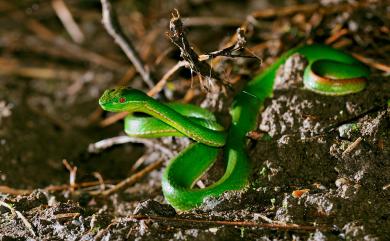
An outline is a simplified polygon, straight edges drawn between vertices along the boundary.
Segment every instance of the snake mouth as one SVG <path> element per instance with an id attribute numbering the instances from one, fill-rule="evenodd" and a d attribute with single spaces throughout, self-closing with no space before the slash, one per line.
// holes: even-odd
<path id="1" fill-rule="evenodd" d="M 99 101 L 99 105 L 102 106 L 106 106 L 110 105 L 113 101 L 103 97 L 106 97 L 103 95 L 104 96 L 100 97 Z"/>
<path id="2" fill-rule="evenodd" d="M 108 103 L 104 103 L 99 101 L 99 104 L 103 110 L 108 111 L 109 111 L 113 108 L 110 108 L 110 104 Z"/>
<path id="3" fill-rule="evenodd" d="M 102 109 L 106 111 L 112 111 L 113 107 L 112 109 L 112 104 L 108 103 L 103 103 L 99 101 L 99 104 Z"/>
<path id="4" fill-rule="evenodd" d="M 101 101 L 99 99 L 99 104 L 103 110 L 113 112 L 119 112 L 123 111 L 120 104 L 112 102 L 113 101 L 103 101 L 105 100 Z"/>
<path id="5" fill-rule="evenodd" d="M 106 90 L 103 94 L 99 99 L 99 104 L 103 110 L 107 111 L 111 111 L 116 112 L 120 111 L 120 106 L 119 104 L 115 102 L 115 98 L 111 95 L 114 91 L 114 89 L 109 89 L 111 90 Z"/>

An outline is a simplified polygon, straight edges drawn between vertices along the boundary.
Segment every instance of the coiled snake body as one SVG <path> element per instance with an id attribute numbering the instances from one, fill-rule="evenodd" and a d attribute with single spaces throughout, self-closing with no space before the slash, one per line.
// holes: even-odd
<path id="1" fill-rule="evenodd" d="M 213 114 L 194 105 L 176 104 L 165 104 L 161 103 L 138 90 L 130 88 L 118 88 L 105 91 L 98 102 L 104 110 L 116 112 L 126 111 L 130 113 L 142 112 L 150 116 L 144 117 L 130 114 L 125 120 L 125 131 L 128 135 L 149 138 L 168 136 L 186 136 L 195 141 L 169 163 L 163 175 L 162 184 L 163 192 L 166 199 L 176 210 L 187 210 L 199 206 L 206 197 L 217 196 L 228 190 L 239 190 L 247 185 L 250 172 L 250 166 L 246 151 L 246 134 L 255 128 L 258 111 L 266 98 L 272 95 L 274 81 L 277 70 L 291 55 L 298 53 L 304 56 L 309 63 L 304 72 L 304 84 L 307 89 L 324 95 L 343 95 L 358 92 L 364 89 L 369 71 L 367 67 L 349 55 L 327 46 L 314 44 L 295 48 L 285 53 L 271 66 L 261 74 L 249 82 L 245 88 L 235 97 L 230 112 L 233 121 L 227 132 L 217 123 Z M 226 163 L 226 169 L 224 175 L 212 185 L 202 189 L 193 188 L 194 183 L 205 173 L 215 160 L 220 150 L 223 150 Z"/>

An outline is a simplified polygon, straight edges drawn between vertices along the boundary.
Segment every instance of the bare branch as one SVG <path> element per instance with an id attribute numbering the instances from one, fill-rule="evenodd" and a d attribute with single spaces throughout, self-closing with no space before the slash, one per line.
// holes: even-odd
<path id="1" fill-rule="evenodd" d="M 113 37 L 115 41 L 121 48 L 126 55 L 130 60 L 139 74 L 140 74 L 142 78 L 149 88 L 153 88 L 154 84 L 151 78 L 150 71 L 147 69 L 135 48 L 129 39 L 123 32 L 119 24 L 117 19 L 116 14 L 109 0 L 101 0 L 102 8 L 102 22 L 108 33 Z"/>
<path id="2" fill-rule="evenodd" d="M 290 223 L 283 224 L 274 222 L 270 223 L 263 223 L 250 221 L 230 220 L 207 220 L 203 219 L 183 218 L 170 217 L 152 216 L 133 215 L 129 215 L 127 218 L 130 220 L 148 220 L 153 221 L 158 223 L 162 223 L 172 225 L 175 223 L 185 223 L 194 225 L 195 224 L 207 226 L 222 226 L 247 227 L 267 229 L 276 230 L 286 230 L 307 231 L 311 231 L 320 230 L 323 232 L 328 232 L 332 231 L 332 227 L 327 226 L 313 225 L 302 225 Z"/>
<path id="3" fill-rule="evenodd" d="M 186 66 L 187 62 L 185 61 L 179 61 L 176 65 L 171 68 L 168 72 L 166 72 L 159 82 L 150 90 L 148 91 L 147 95 L 152 96 L 154 96 L 163 89 L 166 84 L 168 79 L 179 69 L 184 66 Z"/>
<path id="4" fill-rule="evenodd" d="M 75 42 L 79 44 L 83 43 L 85 39 L 84 35 L 80 28 L 77 24 L 72 15 L 69 9 L 63 0 L 53 0 L 52 2 L 52 6 L 61 22 L 62 22 L 65 28 L 73 40 Z"/>
<path id="5" fill-rule="evenodd" d="M 12 205 L 9 204 L 5 202 L 0 200 L 0 206 L 3 206 L 7 208 L 15 215 L 15 214 L 21 219 L 23 223 L 32 235 L 34 237 L 36 237 L 36 235 L 34 231 L 32 226 L 27 219 L 21 212 L 13 208 Z"/>
<path id="6" fill-rule="evenodd" d="M 203 77 L 208 81 L 204 83 L 202 78 L 200 78 L 201 82 L 201 86 L 207 90 L 212 89 L 213 85 L 217 82 L 222 86 L 227 83 L 223 82 L 219 77 L 217 73 L 215 73 L 209 64 L 203 61 L 200 61 L 198 54 L 193 50 L 188 41 L 184 32 L 184 28 L 179 13 L 177 9 L 174 10 L 176 11 L 172 13 L 172 17 L 170 21 L 168 36 L 172 42 L 174 44 L 180 49 L 181 53 L 181 57 L 187 62 L 190 69 L 200 75 L 200 77 Z"/>
<path id="7" fill-rule="evenodd" d="M 139 138 L 126 136 L 116 136 L 118 137 L 114 137 L 102 140 L 95 143 L 90 144 L 88 147 L 88 151 L 91 153 L 98 153 L 102 151 L 115 145 L 129 143 L 138 143 L 146 145 L 147 147 L 155 149 L 160 151 L 169 158 L 171 158 L 175 155 L 172 152 L 172 151 L 158 143 L 158 142 L 151 140 Z"/>
<path id="8" fill-rule="evenodd" d="M 104 191 L 99 190 L 99 191 L 90 192 L 91 195 L 98 195 L 109 196 L 132 185 L 137 182 L 141 179 L 146 175 L 154 170 L 155 170 L 161 167 L 164 162 L 165 161 L 161 160 L 150 164 L 141 170 L 132 175 L 125 179 L 120 182 L 113 187 Z"/>
<path id="9" fill-rule="evenodd" d="M 235 42 L 229 46 L 224 48 L 220 50 L 214 51 L 207 54 L 204 54 L 200 56 L 199 57 L 201 61 L 207 60 L 218 56 L 235 57 L 258 58 L 256 56 L 252 56 L 234 55 L 233 52 L 239 51 L 243 49 L 245 49 L 246 44 L 245 31 L 243 28 L 238 28 L 236 32 L 237 36 L 237 38 Z"/>

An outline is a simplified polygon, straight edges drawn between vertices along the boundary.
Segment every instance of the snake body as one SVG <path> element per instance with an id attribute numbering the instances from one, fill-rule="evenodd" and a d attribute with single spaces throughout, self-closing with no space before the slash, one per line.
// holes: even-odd
<path id="1" fill-rule="evenodd" d="M 140 112 L 150 115 L 146 117 L 130 114 L 125 120 L 125 130 L 127 134 L 141 137 L 152 138 L 166 136 L 186 136 L 195 141 L 169 163 L 163 175 L 162 182 L 163 193 L 166 199 L 176 210 L 187 210 L 199 206 L 208 197 L 217 197 L 226 191 L 243 189 L 247 184 L 250 171 L 250 166 L 248 157 L 246 153 L 246 136 L 248 132 L 256 128 L 257 114 L 265 99 L 272 95 L 274 81 L 278 68 L 292 55 L 296 53 L 303 55 L 309 61 L 304 73 L 304 87 L 319 94 L 332 95 L 342 95 L 359 92 L 365 88 L 366 79 L 369 74 L 369 69 L 350 55 L 327 46 L 314 44 L 295 48 L 282 55 L 277 61 L 261 74 L 249 82 L 245 88 L 235 97 L 230 112 L 232 119 L 232 123 L 226 133 L 216 121 L 212 113 L 192 105 L 168 104 L 161 103 L 138 90 L 130 88 L 121 88 L 106 90 L 98 102 L 104 110 L 116 112 L 127 111 L 131 113 Z M 224 175 L 212 185 L 202 189 L 193 188 L 195 182 L 209 169 L 222 149 L 226 162 L 226 169 Z"/>

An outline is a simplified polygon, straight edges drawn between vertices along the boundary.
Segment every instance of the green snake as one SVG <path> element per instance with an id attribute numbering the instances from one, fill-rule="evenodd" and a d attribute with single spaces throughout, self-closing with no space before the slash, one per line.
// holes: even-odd
<path id="1" fill-rule="evenodd" d="M 262 73 L 249 82 L 245 88 L 235 96 L 230 112 L 233 121 L 226 132 L 217 122 L 213 114 L 197 106 L 184 104 L 164 104 L 148 96 L 141 91 L 131 88 L 122 87 L 105 91 L 98 102 L 104 110 L 115 112 L 126 111 L 130 113 L 125 120 L 125 131 L 128 135 L 149 138 L 169 136 L 186 136 L 195 141 L 184 150 L 168 164 L 163 175 L 162 182 L 163 193 L 168 203 L 178 210 L 187 210 L 201 205 L 205 198 L 216 197 L 229 190 L 239 190 L 247 186 L 250 173 L 250 163 L 246 151 L 247 133 L 256 128 L 257 114 L 265 99 L 272 95 L 275 76 L 278 69 L 290 56 L 296 53 L 303 55 L 307 59 L 308 64 L 304 72 L 304 85 L 306 89 L 320 94 L 336 96 L 359 92 L 364 89 L 369 72 L 368 68 L 348 54 L 324 45 L 313 44 L 295 48 L 285 53 L 272 65 Z M 226 163 L 225 174 L 216 182 L 205 188 L 194 188 L 195 182 L 210 168 L 222 149 Z M 139 116 L 139 112 L 146 114 Z"/>

